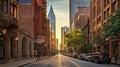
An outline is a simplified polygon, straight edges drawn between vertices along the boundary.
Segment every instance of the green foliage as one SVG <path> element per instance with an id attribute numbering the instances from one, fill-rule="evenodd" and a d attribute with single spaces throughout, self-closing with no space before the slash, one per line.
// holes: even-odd
<path id="1" fill-rule="evenodd" d="M 101 34 L 98 34 L 94 36 L 93 41 L 95 43 L 98 45 L 100 45 L 102 43 L 103 39 Z"/>
<path id="2" fill-rule="evenodd" d="M 85 48 L 87 52 L 92 52 L 92 44 L 90 43 L 91 44 L 87 44 Z"/>
<path id="3" fill-rule="evenodd" d="M 111 15 L 108 19 L 108 25 L 107 23 L 104 27 L 103 33 L 104 32 L 105 37 L 111 37 L 116 36 L 120 36 L 120 10 L 119 8 L 115 15 Z"/>
<path id="4" fill-rule="evenodd" d="M 86 37 L 86 36 L 84 32 L 80 29 L 77 29 L 77 30 L 70 32 L 71 33 L 65 36 L 66 43 L 68 48 L 70 47 L 75 48 L 72 50 L 78 51 L 76 50 L 80 48 L 84 45 Z"/>

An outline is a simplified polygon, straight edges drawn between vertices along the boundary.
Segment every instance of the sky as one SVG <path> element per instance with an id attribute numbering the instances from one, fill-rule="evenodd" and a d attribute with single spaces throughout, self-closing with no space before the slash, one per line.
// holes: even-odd
<path id="1" fill-rule="evenodd" d="M 31 2 L 31 0 L 19 0 L 19 3 L 27 3 Z"/>
<path id="2" fill-rule="evenodd" d="M 51 4 L 52 5 L 56 18 L 56 35 L 59 40 L 59 45 L 61 42 L 61 27 L 66 26 L 70 27 L 69 26 L 69 0 L 47 0 L 47 15 L 49 12 Z"/>

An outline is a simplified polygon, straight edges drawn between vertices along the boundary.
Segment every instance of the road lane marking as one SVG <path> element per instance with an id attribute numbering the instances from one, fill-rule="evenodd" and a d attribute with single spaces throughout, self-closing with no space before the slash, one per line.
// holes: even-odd
<path id="1" fill-rule="evenodd" d="M 71 60 L 68 60 L 70 59 L 63 56 L 65 59 L 72 63 L 78 67 L 81 67 L 79 65 Z"/>

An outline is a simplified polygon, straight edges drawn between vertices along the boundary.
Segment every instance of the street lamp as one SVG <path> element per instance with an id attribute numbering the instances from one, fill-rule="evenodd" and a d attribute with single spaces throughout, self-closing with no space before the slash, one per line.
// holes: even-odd
<path id="1" fill-rule="evenodd" d="M 18 37 L 16 37 L 15 39 L 17 42 L 18 38 Z"/>
<path id="2" fill-rule="evenodd" d="M 19 40 L 17 36 L 14 38 L 15 42 L 15 46 L 16 52 L 15 50 L 16 54 L 15 52 L 15 57 L 18 58 L 18 40 Z"/>
<path id="3" fill-rule="evenodd" d="M 111 37 L 109 37 L 105 39 L 107 40 L 105 41 L 108 41 L 110 50 L 109 52 L 110 56 L 112 55 L 111 51 L 112 53 L 112 46 L 111 41 Z"/>
<path id="4" fill-rule="evenodd" d="M 106 38 L 106 42 L 107 41 L 110 39 Z"/>

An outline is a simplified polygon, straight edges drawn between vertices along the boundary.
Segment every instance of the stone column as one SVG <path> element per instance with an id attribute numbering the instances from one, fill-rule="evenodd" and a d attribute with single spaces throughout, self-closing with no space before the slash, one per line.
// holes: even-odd
<path id="1" fill-rule="evenodd" d="M 17 43 L 18 42 L 14 41 L 13 53 L 14 58 L 17 58 L 18 56 L 17 57 L 18 53 Z"/>
<path id="2" fill-rule="evenodd" d="M 34 44 L 32 42 L 31 47 L 31 56 L 34 57 Z"/>
<path id="3" fill-rule="evenodd" d="M 10 38 L 8 37 L 6 38 L 5 47 L 5 58 L 6 60 L 10 60 L 11 58 L 10 54 L 11 55 L 10 49 L 11 51 L 10 42 Z"/>
<path id="4" fill-rule="evenodd" d="M 33 43 L 29 42 L 29 56 L 32 57 L 32 44 Z"/>

